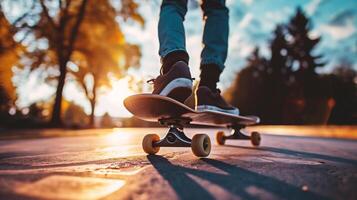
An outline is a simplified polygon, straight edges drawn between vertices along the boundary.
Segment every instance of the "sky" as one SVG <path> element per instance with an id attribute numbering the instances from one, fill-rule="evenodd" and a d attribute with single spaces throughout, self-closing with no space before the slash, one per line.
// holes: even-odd
<path id="1" fill-rule="evenodd" d="M 357 70 L 357 0 L 227 0 L 227 5 L 230 11 L 230 31 L 228 57 L 226 63 L 226 68 L 221 76 L 219 87 L 223 90 L 229 86 L 238 71 L 244 67 L 247 57 L 256 46 L 260 47 L 261 53 L 269 59 L 270 55 L 268 49 L 269 42 L 272 38 L 272 32 L 277 24 L 288 22 L 298 6 L 301 6 L 312 23 L 311 37 L 323 37 L 313 53 L 324 55 L 324 59 L 328 64 L 318 72 L 322 73 L 330 72 L 340 59 L 347 59 L 353 63 L 353 68 Z M 140 2 L 139 11 L 146 21 L 144 27 L 130 21 L 125 22 L 118 18 L 120 24 L 128 42 L 138 44 L 141 48 L 142 54 L 140 69 L 131 69 L 128 73 L 138 79 L 148 79 L 156 77 L 159 73 L 160 61 L 158 54 L 159 45 L 157 35 L 157 28 L 160 4 L 160 0 Z M 184 23 L 186 34 L 187 50 L 190 56 L 190 68 L 194 77 L 199 78 L 199 59 L 202 46 L 201 42 L 203 26 L 201 11 L 196 1 L 189 1 L 188 12 Z M 122 104 L 123 98 L 135 93 L 128 88 L 128 78 L 113 82 L 113 90 L 104 92 L 100 98 L 97 106 L 96 115 L 102 115 L 106 112 L 115 117 L 126 117 L 130 116 Z M 20 105 L 25 106 L 34 101 L 50 97 L 54 91 L 54 87 L 44 84 L 40 84 L 36 71 L 20 89 L 24 92 L 31 91 L 31 95 L 22 95 L 19 100 Z M 88 114 L 90 110 L 89 104 L 76 85 L 70 82 L 65 86 L 64 97 L 82 106 Z M 22 80 L 21 73 L 17 78 Z"/>

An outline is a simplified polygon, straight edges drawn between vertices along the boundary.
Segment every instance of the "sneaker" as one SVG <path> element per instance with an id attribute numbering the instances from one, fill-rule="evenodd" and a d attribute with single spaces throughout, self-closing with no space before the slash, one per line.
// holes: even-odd
<path id="1" fill-rule="evenodd" d="M 226 102 L 221 95 L 219 88 L 214 91 L 213 91 L 209 88 L 205 86 L 200 86 L 197 90 L 197 103 L 196 110 L 199 111 L 210 111 L 227 113 L 228 114 L 239 115 L 239 110 Z"/>
<path id="2" fill-rule="evenodd" d="M 148 82 L 153 82 L 154 91 L 151 93 L 169 97 L 174 99 L 183 103 L 192 93 L 192 80 L 189 68 L 187 64 L 183 61 L 179 61 L 174 64 L 168 72 L 164 74 L 160 74 L 156 79 L 149 80 Z"/>

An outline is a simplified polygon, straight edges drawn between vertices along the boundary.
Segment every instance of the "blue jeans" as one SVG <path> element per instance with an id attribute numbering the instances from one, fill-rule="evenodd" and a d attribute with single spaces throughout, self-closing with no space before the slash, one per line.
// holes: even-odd
<path id="1" fill-rule="evenodd" d="M 216 64 L 222 71 L 224 68 L 224 64 L 227 56 L 228 42 L 229 26 L 228 21 L 229 17 L 228 13 L 228 9 L 225 5 L 225 0 L 203 0 L 201 6 L 203 13 L 205 23 L 203 37 L 202 41 L 203 45 L 203 49 L 201 53 L 201 66 L 207 64 Z M 187 0 L 163 0 L 161 7 L 158 31 L 160 45 L 159 54 L 162 58 L 168 54 L 175 51 L 186 51 L 185 38 L 185 32 L 183 23 L 187 9 Z"/>

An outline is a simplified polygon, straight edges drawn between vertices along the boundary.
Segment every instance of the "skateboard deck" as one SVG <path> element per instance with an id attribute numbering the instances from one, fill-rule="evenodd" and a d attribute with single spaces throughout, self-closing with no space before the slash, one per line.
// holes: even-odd
<path id="1" fill-rule="evenodd" d="M 124 100 L 124 106 L 136 117 L 146 121 L 156 122 L 161 120 L 168 119 L 188 119 L 190 124 L 201 125 L 213 126 L 218 127 L 232 127 L 242 125 L 251 125 L 259 123 L 260 120 L 259 117 L 253 116 L 244 116 L 236 115 L 213 111 L 201 111 L 203 112 L 196 111 L 182 103 L 171 98 L 159 95 L 147 94 L 137 94 L 129 97 Z"/>

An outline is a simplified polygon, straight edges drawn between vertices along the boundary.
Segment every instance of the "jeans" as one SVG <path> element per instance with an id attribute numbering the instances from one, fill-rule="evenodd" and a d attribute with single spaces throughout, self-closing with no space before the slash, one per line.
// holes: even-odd
<path id="1" fill-rule="evenodd" d="M 227 56 L 228 42 L 229 26 L 228 21 L 229 17 L 228 13 L 228 9 L 225 4 L 225 0 L 203 0 L 201 6 L 203 11 L 204 21 L 205 22 L 202 42 L 203 44 L 203 49 L 201 53 L 201 65 L 214 64 L 218 66 L 222 71 L 224 68 L 224 64 Z M 163 0 L 161 7 L 158 31 L 160 45 L 159 54 L 162 58 L 168 54 L 175 51 L 186 51 L 185 34 L 183 23 L 187 9 L 187 0 Z"/>

